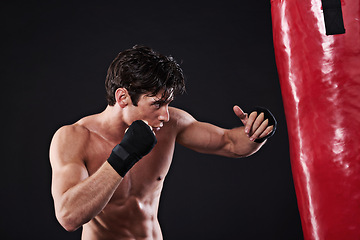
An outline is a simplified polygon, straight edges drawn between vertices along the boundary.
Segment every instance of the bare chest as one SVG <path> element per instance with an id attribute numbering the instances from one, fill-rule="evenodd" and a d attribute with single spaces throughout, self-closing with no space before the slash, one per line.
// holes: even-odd
<path id="1" fill-rule="evenodd" d="M 135 196 L 139 198 L 156 198 L 156 195 L 160 194 L 164 179 L 168 172 L 172 161 L 175 144 L 175 137 L 165 132 L 161 134 L 157 134 L 157 143 L 153 150 L 147 155 L 141 159 L 130 169 L 114 194 L 113 200 L 120 199 L 118 200 L 124 199 L 130 196 Z M 107 159 L 115 145 L 104 140 L 94 135 L 90 140 L 87 150 L 86 158 L 85 162 L 89 175 L 94 174 Z"/>

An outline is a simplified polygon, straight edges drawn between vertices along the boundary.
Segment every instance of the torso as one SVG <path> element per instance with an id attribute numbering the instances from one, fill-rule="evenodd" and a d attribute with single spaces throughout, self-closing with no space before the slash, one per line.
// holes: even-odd
<path id="1" fill-rule="evenodd" d="M 83 231 L 82 238 L 87 240 L 96 239 L 136 239 L 157 240 L 162 239 L 161 230 L 157 218 L 159 201 L 164 179 L 170 167 L 174 150 L 177 131 L 174 122 L 170 120 L 160 131 L 156 132 L 158 142 L 152 151 L 133 166 L 131 170 L 127 173 L 107 205 L 99 215 L 83 226 Z M 96 115 L 80 120 L 77 124 L 89 129 L 89 141 L 86 148 L 86 158 L 84 162 L 90 175 L 94 174 L 109 156 L 113 148 L 118 143 L 111 143 L 101 136 L 101 131 L 92 127 L 96 125 Z"/>

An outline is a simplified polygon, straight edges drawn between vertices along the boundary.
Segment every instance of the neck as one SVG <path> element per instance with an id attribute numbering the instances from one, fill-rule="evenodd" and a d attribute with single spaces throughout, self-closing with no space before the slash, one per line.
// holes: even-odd
<path id="1" fill-rule="evenodd" d="M 129 126 L 124 122 L 123 117 L 122 111 L 115 106 L 110 106 L 108 105 L 104 111 L 99 114 L 100 116 L 100 120 L 102 127 L 103 130 L 104 128 L 104 133 L 106 133 L 106 138 L 112 141 L 116 142 L 122 139 L 123 135 L 124 135 L 125 131 Z"/>

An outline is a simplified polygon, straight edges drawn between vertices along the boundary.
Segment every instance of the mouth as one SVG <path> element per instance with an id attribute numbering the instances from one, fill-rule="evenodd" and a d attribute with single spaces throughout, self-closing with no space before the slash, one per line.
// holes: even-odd
<path id="1" fill-rule="evenodd" d="M 156 126 L 152 127 L 154 131 L 158 131 L 163 127 L 163 123 L 162 122 L 158 125 L 160 126 Z"/>
<path id="2" fill-rule="evenodd" d="M 150 128 L 151 130 L 155 132 L 155 131 L 159 131 L 161 128 L 162 126 L 163 128 L 163 123 L 159 123 L 161 124 L 158 126 L 153 126 L 149 125 L 149 123 L 147 121 L 143 120 Z"/>

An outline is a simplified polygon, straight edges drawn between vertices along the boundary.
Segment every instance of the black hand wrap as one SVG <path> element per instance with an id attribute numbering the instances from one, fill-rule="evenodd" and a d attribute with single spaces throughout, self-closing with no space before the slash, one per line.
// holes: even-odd
<path id="1" fill-rule="evenodd" d="M 108 159 L 109 164 L 118 172 L 120 176 L 124 177 L 126 173 L 130 170 L 132 166 L 151 151 L 157 142 L 157 140 L 154 134 L 151 129 L 146 123 L 141 120 L 137 120 L 131 124 L 124 136 L 124 137 L 120 144 L 116 145 Z"/>
<path id="2" fill-rule="evenodd" d="M 267 139 L 273 136 L 276 130 L 277 126 L 277 122 L 274 116 L 267 108 L 257 106 L 250 112 L 252 112 L 256 111 L 259 115 L 262 111 L 264 114 L 264 119 L 268 119 L 268 126 L 269 126 L 273 125 L 273 129 L 271 133 L 266 136 L 262 138 L 257 139 L 253 142 L 261 143 L 265 141 Z"/>

